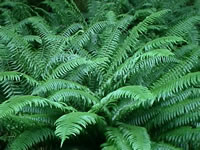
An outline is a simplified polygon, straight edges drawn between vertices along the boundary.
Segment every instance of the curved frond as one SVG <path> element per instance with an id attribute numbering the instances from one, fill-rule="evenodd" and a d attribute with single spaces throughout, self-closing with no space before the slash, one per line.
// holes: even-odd
<path id="1" fill-rule="evenodd" d="M 51 73 L 50 78 L 57 78 L 61 77 L 70 71 L 71 71 L 75 68 L 81 65 L 88 63 L 89 61 L 84 58 L 80 58 L 78 59 L 72 60 L 65 63 L 60 64 L 54 71 L 53 69 L 52 75 Z"/>
<path id="2" fill-rule="evenodd" d="M 83 29 L 83 25 L 79 24 L 80 23 L 76 23 L 71 25 L 61 33 L 61 35 L 67 38 L 69 37 L 78 31 L 78 30 Z"/>
<path id="3" fill-rule="evenodd" d="M 55 134 L 61 138 L 61 146 L 62 146 L 65 140 L 70 138 L 71 136 L 75 136 L 79 134 L 89 125 L 93 125 L 97 123 L 97 121 L 99 121 L 103 119 L 95 114 L 86 112 L 73 112 L 62 116 L 57 120 L 55 124 L 56 124 L 56 129 Z"/>
<path id="4" fill-rule="evenodd" d="M 183 101 L 173 105 L 165 108 L 161 108 L 160 111 L 160 113 L 149 122 L 150 124 L 153 123 L 154 125 L 155 126 L 162 125 L 168 121 L 169 121 L 181 115 L 185 114 L 194 110 L 200 106 L 200 98 L 195 98 L 197 99 L 187 99 Z"/>
<path id="5" fill-rule="evenodd" d="M 151 90 L 155 95 L 156 96 L 159 98 L 166 98 L 167 96 L 171 96 L 172 94 L 184 89 L 185 88 L 186 88 L 192 85 L 198 84 L 200 81 L 200 72 L 195 72 L 193 73 L 189 73 L 186 75 L 178 79 L 167 81 L 169 82 L 158 85 L 154 86 L 152 90 Z"/>
<path id="6" fill-rule="evenodd" d="M 140 106 L 141 104 L 146 105 L 144 104 L 151 105 L 154 101 L 154 97 L 152 93 L 145 87 L 139 86 L 127 86 L 120 88 L 115 91 L 112 92 L 108 94 L 108 95 L 101 99 L 100 103 L 98 103 L 95 105 L 93 107 L 91 111 L 98 111 L 102 109 L 102 108 L 110 103 L 112 103 L 119 99 L 127 98 L 132 100 L 135 101 L 135 106 Z"/>
<path id="7" fill-rule="evenodd" d="M 180 37 L 184 37 L 185 34 L 191 31 L 192 27 L 200 21 L 200 16 L 193 16 L 191 17 L 190 17 L 180 21 L 175 25 L 170 28 L 167 33 L 169 35 L 175 35 Z"/>
<path id="8" fill-rule="evenodd" d="M 79 101 L 84 103 L 82 104 L 95 104 L 99 102 L 98 98 L 94 96 L 87 92 L 81 90 L 71 89 L 63 89 L 61 90 L 60 90 L 49 96 L 51 97 L 47 98 L 53 101 L 66 101 L 71 97 L 72 97 L 78 100 L 77 102 Z"/>
<path id="9" fill-rule="evenodd" d="M 39 84 L 38 81 L 37 81 L 31 77 L 25 74 L 19 72 L 11 71 L 9 72 L 0 72 L 0 81 L 10 80 L 13 81 L 21 81 L 23 78 L 26 79 L 27 83 L 29 83 L 29 84 L 34 86 Z"/>
<path id="10" fill-rule="evenodd" d="M 168 132 L 160 136 L 159 138 L 167 142 L 168 142 L 181 146 L 183 142 L 185 145 L 189 144 L 189 142 L 193 142 L 198 141 L 200 140 L 200 131 L 199 133 L 200 129 L 198 128 L 193 128 L 189 126 L 183 126 L 185 127 L 181 127 Z"/>
<path id="11" fill-rule="evenodd" d="M 145 128 L 141 127 L 128 125 L 124 124 L 121 124 L 120 127 L 120 129 L 123 133 L 124 138 L 128 141 L 132 148 L 132 149 L 137 150 L 151 150 L 151 144 L 149 136 Z"/>
<path id="12" fill-rule="evenodd" d="M 32 128 L 34 129 L 26 130 L 22 133 L 16 137 L 16 139 L 9 144 L 8 148 L 12 150 L 18 149 L 19 150 L 27 150 L 31 148 L 33 146 L 41 142 L 45 142 L 45 140 L 50 139 L 54 137 L 55 137 L 55 135 L 53 131 L 54 130 L 52 130 L 48 128 Z"/>
<path id="13" fill-rule="evenodd" d="M 111 144 L 112 147 L 116 147 L 117 149 L 115 150 L 123 150 L 121 149 L 126 150 L 132 150 L 132 148 L 128 141 L 124 138 L 123 134 L 121 133 L 119 129 L 115 128 L 108 128 L 106 133 L 105 134 L 108 142 L 113 144 Z"/>
<path id="14" fill-rule="evenodd" d="M 40 96 L 32 96 L 26 95 L 28 96 L 17 96 L 13 97 L 6 101 L 1 104 L 0 105 L 0 118 L 5 117 L 9 114 L 14 113 L 16 113 L 20 111 L 25 106 L 30 106 L 34 105 L 35 106 L 42 107 L 46 106 L 58 108 L 64 111 L 64 110 L 71 109 L 69 110 L 74 111 L 76 110 L 71 108 L 65 107 L 61 104 L 56 102 L 53 102 L 47 99 L 39 97 Z"/>
<path id="15" fill-rule="evenodd" d="M 73 89 L 82 90 L 87 92 L 92 93 L 89 88 L 88 88 L 85 86 L 79 84 L 75 82 L 61 79 L 50 79 L 46 81 L 41 84 L 33 90 L 32 95 L 38 95 L 43 94 L 48 92 L 57 91 L 63 89 L 70 88 L 68 89 Z"/>
<path id="16" fill-rule="evenodd" d="M 176 36 L 165 36 L 167 37 L 163 37 L 155 39 L 151 41 L 150 41 L 144 45 L 142 49 L 145 49 L 143 50 L 148 51 L 152 49 L 161 48 L 169 48 L 174 44 L 176 44 L 180 42 L 186 42 L 183 38 Z"/>

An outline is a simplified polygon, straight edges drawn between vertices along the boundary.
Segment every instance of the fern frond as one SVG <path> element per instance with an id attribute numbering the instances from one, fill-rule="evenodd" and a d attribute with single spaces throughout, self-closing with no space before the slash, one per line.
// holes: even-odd
<path id="1" fill-rule="evenodd" d="M 61 33 L 61 35 L 67 38 L 76 33 L 77 32 L 79 31 L 77 30 L 83 29 L 83 25 L 79 24 L 80 23 L 76 23 L 71 25 Z"/>
<path id="2" fill-rule="evenodd" d="M 200 140 L 199 136 L 200 138 L 200 131 L 199 133 L 200 129 L 198 128 L 193 128 L 189 126 L 184 126 L 186 127 L 181 127 L 168 132 L 160 136 L 159 138 L 167 142 L 168 142 L 181 146 L 184 142 L 184 144 L 188 144 L 190 142 L 198 141 Z"/>
<path id="3" fill-rule="evenodd" d="M 160 106 L 163 107 L 169 106 L 181 101 L 182 101 L 189 97 L 193 94 L 196 95 L 199 91 L 199 90 L 194 88 L 190 88 L 179 92 L 168 98 L 164 101 L 161 102 Z"/>
<path id="4" fill-rule="evenodd" d="M 33 35 L 27 35 L 23 37 L 27 42 L 31 42 L 35 41 L 39 43 L 40 44 L 42 44 L 42 40 L 39 36 Z"/>
<path id="5" fill-rule="evenodd" d="M 118 45 L 119 45 L 120 35 L 121 37 L 122 31 L 126 30 L 129 24 L 133 21 L 133 17 L 131 16 L 126 16 L 123 18 L 119 21 L 118 21 L 117 25 L 114 30 L 106 40 L 99 53 L 98 57 L 104 57 L 108 58 L 108 62 L 105 63 L 108 65 L 103 68 L 109 68 L 109 65 L 112 59 L 113 59 L 113 55 L 114 55 Z"/>
<path id="6" fill-rule="evenodd" d="M 75 111 L 75 109 L 71 110 L 73 109 L 69 107 L 65 107 L 61 104 L 56 102 L 53 102 L 47 99 L 36 96 L 31 96 L 27 95 L 29 96 L 17 96 L 13 97 L 6 101 L 1 104 L 0 105 L 0 109 L 1 115 L 0 113 L 0 118 L 5 117 L 9 114 L 16 113 L 23 109 L 24 106 L 37 106 L 42 107 L 46 106 L 58 108 L 64 111 L 68 109 L 71 111 Z"/>
<path id="7" fill-rule="evenodd" d="M 33 90 L 32 95 L 38 95 L 53 91 L 57 91 L 63 89 L 70 88 L 68 89 L 73 89 L 82 90 L 87 92 L 92 93 L 87 87 L 79 84 L 75 82 L 61 79 L 50 79 L 46 81 L 41 84 Z"/>
<path id="8" fill-rule="evenodd" d="M 111 59 L 116 48 L 119 42 L 120 37 L 121 33 L 122 32 L 118 29 L 117 29 L 112 32 L 114 33 L 110 35 L 103 46 L 100 51 L 99 57 L 106 57 L 110 59 Z"/>
<path id="9" fill-rule="evenodd" d="M 136 40 L 139 36 L 141 34 L 145 33 L 148 29 L 148 25 L 151 25 L 152 24 L 159 19 L 168 13 L 170 10 L 164 10 L 157 12 L 153 13 L 149 16 L 148 16 L 141 22 L 135 27 L 132 29 L 131 34 L 132 35 L 134 35 L 130 37 L 134 38 L 131 40 Z"/>
<path id="10" fill-rule="evenodd" d="M 157 50 L 153 50 L 140 55 L 141 56 L 133 56 L 127 59 L 123 64 L 118 67 L 114 73 L 112 72 L 108 72 L 109 75 L 110 73 L 110 77 L 106 80 L 108 81 L 104 82 L 100 88 L 100 90 L 104 90 L 108 87 L 112 85 L 110 84 L 114 81 L 119 81 L 121 78 L 121 82 L 125 83 L 128 77 L 142 70 L 144 70 L 151 69 L 157 65 L 159 65 L 162 63 L 168 63 L 173 62 L 173 63 L 178 61 L 177 59 L 173 57 L 174 54 L 168 50 L 166 49 L 155 49 Z"/>
<path id="11" fill-rule="evenodd" d="M 120 124 L 120 129 L 123 133 L 124 138 L 128 141 L 132 148 L 132 149 L 137 150 L 151 150 L 151 144 L 149 136 L 145 128 L 136 126 L 133 126 L 125 124 Z"/>
<path id="12" fill-rule="evenodd" d="M 9 144 L 8 148 L 12 150 L 18 149 L 19 150 L 27 150 L 31 148 L 33 146 L 41 142 L 45 142 L 45 140 L 50 139 L 54 137 L 55 137 L 55 135 L 53 131 L 51 129 L 47 128 L 32 128 L 34 129 L 26 130 L 14 139 L 14 141 L 13 141 Z"/>
<path id="13" fill-rule="evenodd" d="M 17 24 L 16 23 L 16 28 L 24 29 L 23 28 L 24 26 L 28 24 L 32 25 L 33 29 L 35 29 L 41 36 L 46 35 L 51 33 L 50 27 L 48 26 L 45 20 L 41 17 L 30 17 L 26 19 L 25 19 Z"/>
<path id="14" fill-rule="evenodd" d="M 172 94 L 184 89 L 185 88 L 186 88 L 192 85 L 198 84 L 200 81 L 200 74 L 199 72 L 195 72 L 193 73 L 189 73 L 186 75 L 178 79 L 168 81 L 168 83 L 166 83 L 155 86 L 154 87 L 152 90 L 152 94 L 153 93 L 159 98 L 166 98 L 167 96 L 171 96 Z"/>
<path id="15" fill-rule="evenodd" d="M 169 121 L 179 116 L 192 111 L 199 107 L 200 104 L 199 99 L 200 98 L 195 98 L 197 99 L 188 99 L 173 105 L 165 108 L 161 108 L 160 111 L 161 112 L 148 123 L 152 124 L 153 122 L 154 126 L 162 125 L 168 121 Z"/>
<path id="16" fill-rule="evenodd" d="M 78 58 L 80 59 L 76 59 L 66 62 L 68 63 L 64 63 L 60 65 L 54 70 L 53 71 L 51 75 L 50 74 L 50 78 L 57 78 L 61 77 L 67 73 L 67 72 L 71 71 L 75 68 L 79 66 L 87 63 L 89 62 L 91 61 L 89 61 L 84 58 Z"/>
<path id="17" fill-rule="evenodd" d="M 117 149 L 115 150 L 123 150 L 121 149 L 126 150 L 132 150 L 132 148 L 128 141 L 124 138 L 122 133 L 121 133 L 119 129 L 115 128 L 107 128 L 107 132 L 105 134 L 108 142 L 113 144 L 111 144 L 112 147 L 116 147 Z"/>
<path id="18" fill-rule="evenodd" d="M 103 150 L 116 150 L 117 148 L 117 147 L 111 144 L 105 143 L 101 145 L 102 149 Z"/>
<path id="19" fill-rule="evenodd" d="M 155 49 L 147 52 L 146 52 L 140 56 L 141 58 L 142 59 L 150 57 L 164 57 L 176 55 L 167 49 Z"/>
<path id="20" fill-rule="evenodd" d="M 126 98 L 133 99 L 131 100 L 135 101 L 135 106 L 140 106 L 141 104 L 143 105 L 147 104 L 151 105 L 154 101 L 154 97 L 152 93 L 145 87 L 139 86 L 126 86 L 121 88 L 120 88 L 115 91 L 112 92 L 108 94 L 108 95 L 101 99 L 100 103 L 98 103 L 95 105 L 93 107 L 91 111 L 98 111 L 102 109 L 104 107 L 110 103 L 112 103 L 119 99 Z"/>
<path id="21" fill-rule="evenodd" d="M 69 100 L 70 96 L 71 97 L 75 99 L 77 99 L 77 103 L 78 101 L 82 101 L 84 105 L 85 104 L 95 104 L 99 102 L 98 98 L 97 98 L 89 93 L 81 90 L 69 89 L 64 89 L 60 90 L 56 92 L 47 99 L 49 99 L 53 101 L 65 101 Z"/>
<path id="22" fill-rule="evenodd" d="M 117 51 L 115 57 L 115 61 L 112 66 L 111 68 L 113 69 L 115 68 L 123 62 L 128 56 L 128 52 L 132 52 L 136 50 L 134 48 L 136 44 L 137 42 L 138 44 L 138 40 L 139 36 L 148 31 L 148 26 L 153 24 L 156 21 L 161 18 L 169 12 L 169 10 L 164 10 L 157 12 L 153 13 L 149 16 L 148 16 L 141 22 L 136 26 L 132 28 L 130 32 L 128 37 L 124 40 L 123 45 Z"/>
<path id="23" fill-rule="evenodd" d="M 23 118 L 31 122 L 32 121 L 36 124 L 40 125 L 40 126 L 44 125 L 44 126 L 48 125 L 49 126 L 54 127 L 54 124 L 57 119 L 58 118 L 60 117 L 62 113 L 58 113 L 54 111 L 56 113 L 52 114 L 54 113 L 50 114 L 51 113 L 47 114 L 36 114 L 24 115 L 20 116 L 20 120 L 22 118 Z M 19 119 L 19 116 L 17 116 L 18 117 Z"/>
<path id="24" fill-rule="evenodd" d="M 162 62 L 166 62 L 177 61 L 170 57 L 171 56 L 175 55 L 173 53 L 166 49 L 156 49 L 151 51 L 150 51 L 143 54 L 139 56 L 133 56 L 127 59 L 122 65 L 118 67 L 116 73 L 115 71 L 114 78 L 115 80 L 119 78 L 120 76 L 124 76 L 126 77 L 130 76 L 130 74 L 134 73 L 142 69 L 149 68 L 151 68 L 156 65 L 161 63 Z M 132 71 L 129 71 L 130 70 Z"/>
<path id="25" fill-rule="evenodd" d="M 159 114 L 159 109 L 154 107 L 152 107 L 148 109 L 146 108 L 138 108 L 130 113 L 130 114 L 126 116 L 128 117 L 123 119 L 127 120 L 127 123 L 130 124 L 140 126 L 140 125 L 144 125 L 146 124 L 156 116 L 157 116 L 158 112 Z"/>
<path id="26" fill-rule="evenodd" d="M 0 81 L 4 81 L 8 80 L 15 81 L 21 81 L 23 78 L 26 79 L 26 82 L 33 86 L 35 86 L 39 84 L 39 82 L 31 77 L 23 73 L 12 71 L 8 72 L 0 72 Z"/>
<path id="27" fill-rule="evenodd" d="M 61 138 L 61 146 L 62 146 L 65 140 L 70 138 L 72 136 L 76 136 L 82 132 L 88 125 L 93 125 L 97 123 L 97 122 L 103 119 L 95 114 L 86 112 L 74 112 L 62 116 L 57 120 L 55 124 L 56 124 L 56 129 L 55 134 Z"/>
<path id="28" fill-rule="evenodd" d="M 152 150 L 181 150 L 181 149 L 173 146 L 169 144 L 163 143 L 158 143 L 152 142 L 151 146 Z"/>
<path id="29" fill-rule="evenodd" d="M 198 16 L 194 16 L 190 17 L 180 21 L 175 25 L 168 30 L 167 35 L 175 35 L 180 37 L 184 37 L 185 34 L 189 32 L 190 32 L 190 31 L 194 25 L 198 23 L 200 21 L 200 17 Z"/>
<path id="30" fill-rule="evenodd" d="M 89 41 L 92 34 L 97 34 L 99 32 L 109 24 L 108 21 L 100 21 L 102 22 L 98 22 L 94 24 L 86 30 L 83 34 L 78 37 L 74 43 L 72 43 L 72 47 L 76 50 L 78 50 L 82 47 Z"/>
<path id="31" fill-rule="evenodd" d="M 159 86 L 166 83 L 170 80 L 174 80 L 179 78 L 186 74 L 186 73 L 190 72 L 191 69 L 197 64 L 198 60 L 198 58 L 200 54 L 199 48 L 195 46 L 193 51 L 192 49 L 191 52 L 189 56 L 189 57 L 184 58 L 184 60 L 180 62 L 172 68 L 157 81 L 154 83 L 153 84 L 152 88 Z M 185 48 L 188 49 L 190 52 L 190 49 L 189 48 Z M 192 47 L 193 49 L 193 46 Z"/>
<path id="32" fill-rule="evenodd" d="M 3 126 L 7 126 L 10 130 L 12 127 L 13 126 L 8 126 L 8 124 L 14 124 L 16 129 L 18 128 L 18 130 L 23 130 L 29 128 L 31 128 L 37 125 L 41 126 L 42 128 L 45 125 L 47 125 L 40 122 L 41 123 L 39 123 L 35 121 L 28 118 L 24 118 L 23 116 L 19 115 L 8 114 L 6 117 L 7 118 L 1 118 L 1 125 Z"/>
<path id="33" fill-rule="evenodd" d="M 150 41 L 144 45 L 142 49 L 145 49 L 143 50 L 148 51 L 152 49 L 161 48 L 169 48 L 174 44 L 176 44 L 180 42 L 186 42 L 183 38 L 176 36 L 165 36 L 167 37 L 163 37 L 155 39 L 151 41 Z"/>
<path id="34" fill-rule="evenodd" d="M 21 73 L 17 72 L 0 72 L 0 81 L 9 80 L 16 81 L 20 81 L 20 77 Z"/>
<path id="35" fill-rule="evenodd" d="M 199 121 L 200 117 L 200 112 L 197 110 L 194 111 L 186 114 L 181 115 L 183 116 L 177 117 L 169 122 L 167 126 L 167 128 L 173 128 L 181 126 L 185 126 L 193 123 Z"/>
<path id="36" fill-rule="evenodd" d="M 49 59 L 48 62 L 45 67 L 45 75 L 48 76 L 54 67 L 58 65 L 59 64 L 67 62 L 69 59 L 69 61 L 75 59 L 82 58 L 79 56 L 74 54 L 70 54 L 62 52 L 60 52 L 56 54 Z"/>

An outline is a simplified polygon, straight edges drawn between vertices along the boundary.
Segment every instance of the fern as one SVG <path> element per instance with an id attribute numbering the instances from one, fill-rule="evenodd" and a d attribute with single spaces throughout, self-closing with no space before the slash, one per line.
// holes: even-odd
<path id="1" fill-rule="evenodd" d="M 152 94 L 148 89 L 141 86 L 127 86 L 117 89 L 117 90 L 110 93 L 105 97 L 102 99 L 101 99 L 100 103 L 97 103 L 97 104 L 93 106 L 92 111 L 99 111 L 104 107 L 110 103 L 112 103 L 117 100 L 121 98 L 125 98 L 134 99 L 132 100 L 136 101 L 135 106 L 140 106 L 142 104 L 144 105 L 146 103 L 150 105 L 152 104 L 154 100 L 154 96 Z"/>
<path id="2" fill-rule="evenodd" d="M 6 101 L 0 105 L 1 116 L 0 116 L 1 118 L 4 117 L 9 114 L 13 113 L 17 113 L 21 110 L 22 110 L 23 107 L 28 105 L 30 106 L 34 105 L 36 106 L 43 107 L 49 105 L 47 106 L 58 108 L 64 111 L 64 110 L 68 109 L 66 108 L 62 105 L 58 103 L 50 101 L 47 99 L 36 96 L 15 96 L 17 97 L 13 97 Z"/>
<path id="3" fill-rule="evenodd" d="M 95 114 L 91 113 L 83 112 L 75 112 L 68 114 L 64 115 L 61 117 L 56 121 L 56 129 L 55 134 L 60 137 L 62 141 L 61 142 L 61 146 L 62 146 L 65 140 L 70 138 L 70 136 L 75 136 L 79 134 L 80 134 L 81 131 L 89 125 L 91 125 L 96 124 L 98 120 L 102 120 L 102 118 L 101 118 Z"/>
<path id="4" fill-rule="evenodd" d="M 53 91 L 55 91 L 67 88 L 72 89 L 74 89 L 86 91 L 92 93 L 89 88 L 86 87 L 75 82 L 70 81 L 61 79 L 52 79 L 48 80 L 41 84 L 36 88 L 34 90 L 32 94 L 33 95 L 38 95 Z"/>
<path id="5" fill-rule="evenodd" d="M 198 17 L 200 16 L 192 16 L 194 17 L 187 18 L 184 20 L 177 23 L 179 24 L 177 24 L 171 28 L 170 29 L 167 33 L 169 35 L 175 35 L 181 37 L 182 37 L 191 30 L 192 27 L 197 23 L 198 23 L 200 18 Z"/>
<path id="6" fill-rule="evenodd" d="M 86 103 L 91 104 L 95 104 L 99 101 L 98 98 L 97 98 L 94 96 L 86 92 L 80 90 L 68 89 L 64 89 L 62 90 L 61 90 L 55 93 L 49 97 L 50 100 L 55 101 L 64 101 L 68 99 L 69 97 L 73 97 L 77 99 L 77 100 L 81 100 L 83 103 L 84 104 Z"/>
<path id="7" fill-rule="evenodd" d="M 107 140 L 114 146 L 112 147 L 116 147 L 117 150 L 123 149 L 126 150 L 130 150 L 132 149 L 130 145 L 128 144 L 128 140 L 127 142 L 123 137 L 123 134 L 121 133 L 120 132 L 117 128 L 108 128 L 108 131 L 106 133 Z"/>
<path id="8" fill-rule="evenodd" d="M 152 150 L 180 150 L 180 149 L 168 144 L 164 143 L 152 143 Z"/>
<path id="9" fill-rule="evenodd" d="M 183 144 L 178 141 L 184 141 L 184 145 L 190 144 L 187 142 L 191 141 L 190 142 L 197 140 L 199 140 L 199 131 L 198 133 L 199 129 L 198 128 L 192 129 L 192 127 L 186 126 L 184 127 L 183 127 L 173 130 L 172 131 L 167 133 L 167 134 L 162 135 L 159 137 L 166 141 L 174 143 L 177 143 L 177 145 L 181 145 Z"/>
<path id="10" fill-rule="evenodd" d="M 156 48 L 160 48 L 162 46 L 164 48 L 166 47 L 167 48 L 175 43 L 175 44 L 179 42 L 186 42 L 186 41 L 179 37 L 173 36 L 167 36 L 169 37 L 164 37 L 153 40 L 145 44 L 143 49 L 146 51 L 148 51 L 154 48 L 154 49 Z"/>
<path id="11" fill-rule="evenodd" d="M 199 98 L 195 99 L 188 99 L 178 103 L 170 107 L 163 108 L 160 114 L 151 121 L 149 122 L 153 122 L 155 126 L 157 125 L 161 125 L 168 121 L 173 119 L 174 118 L 184 114 L 192 111 L 196 109 L 197 107 L 198 109 L 199 103 Z"/>
<path id="12" fill-rule="evenodd" d="M 200 149 L 199 138 L 199 64 L 200 60 L 199 41 L 199 19 L 200 13 L 199 9 L 200 3 L 196 0 L 191 1 L 187 0 L 180 1 L 176 0 L 171 1 L 157 0 L 148 1 L 144 0 L 119 0 L 111 2 L 100 0 L 53 0 L 42 0 L 38 3 L 33 1 L 4 0 L 0 5 L 0 141 L 0 149 L 73 149 L 134 150 L 172 150 L 177 149 L 190 150 L 196 150 Z M 60 143 L 57 139 L 61 139 L 61 148 L 56 148 Z"/>
<path id="13" fill-rule="evenodd" d="M 81 65 L 84 64 L 88 63 L 88 61 L 84 58 L 80 59 L 76 60 L 76 59 L 71 61 L 71 62 L 64 63 L 58 66 L 53 72 L 50 77 L 51 78 L 59 78 L 59 77 L 64 75 L 68 72 Z"/>
<path id="14" fill-rule="evenodd" d="M 14 140 L 9 144 L 8 148 L 12 150 L 16 149 L 23 150 L 27 150 L 32 147 L 32 146 L 41 142 L 47 139 L 55 137 L 54 133 L 51 129 L 47 128 L 37 129 L 38 128 L 33 129 L 35 128 L 28 130 L 27 130 L 22 133 L 18 136 L 17 136 L 15 140 Z"/>
<path id="15" fill-rule="evenodd" d="M 167 96 L 173 95 L 171 94 L 179 91 L 184 89 L 182 88 L 186 88 L 192 85 L 198 84 L 199 80 L 198 78 L 199 74 L 199 72 L 194 72 L 196 73 L 190 73 L 178 79 L 174 80 L 172 80 L 166 84 L 163 84 L 159 86 L 153 88 L 152 91 L 159 99 L 160 97 L 165 98 Z M 164 89 L 163 87 L 164 85 Z"/>
<path id="16" fill-rule="evenodd" d="M 123 125 L 123 124 L 120 126 L 122 131 L 124 134 L 124 136 L 132 147 L 132 149 L 142 149 L 140 150 L 144 149 L 149 150 L 151 149 L 150 140 L 148 134 L 144 128 L 135 126 Z"/>

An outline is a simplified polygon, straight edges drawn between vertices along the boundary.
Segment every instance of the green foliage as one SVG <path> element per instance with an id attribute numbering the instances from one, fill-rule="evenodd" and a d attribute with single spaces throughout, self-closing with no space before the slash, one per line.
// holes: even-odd
<path id="1" fill-rule="evenodd" d="M 63 0 L 41 0 L 37 2 L 26 0 L 21 1 L 15 0 L 2 0 L 0 4 L 0 149 L 22 150 L 35 149 L 82 149 L 123 150 L 200 150 L 199 138 L 200 104 L 200 70 L 199 65 L 200 59 L 199 38 L 200 4 L 198 0 L 169 1 L 161 0 L 133 0 L 117 0 L 112 2 L 101 0 Z"/>
<path id="2" fill-rule="evenodd" d="M 15 149 L 25 150 L 28 149 L 34 145 L 47 139 L 47 138 L 51 138 L 55 136 L 52 130 L 47 128 L 37 129 L 38 128 L 34 128 L 30 130 L 27 130 L 22 133 L 17 137 L 16 138 L 11 144 L 10 142 L 8 149 L 14 150 Z"/>
<path id="3" fill-rule="evenodd" d="M 70 136 L 77 136 L 75 135 L 80 134 L 81 131 L 89 125 L 91 125 L 96 124 L 98 120 L 102 120 L 101 119 L 98 115 L 92 113 L 84 112 L 73 112 L 68 114 L 61 116 L 63 117 L 58 118 L 56 122 L 55 122 L 57 127 L 56 128 L 55 134 L 61 138 L 62 139 L 61 143 L 61 147 L 62 146 L 65 140 L 70 138 Z"/>

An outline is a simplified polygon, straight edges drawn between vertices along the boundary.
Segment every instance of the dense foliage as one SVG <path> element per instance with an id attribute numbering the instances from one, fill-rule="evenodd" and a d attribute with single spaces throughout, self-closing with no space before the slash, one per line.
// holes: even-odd
<path id="1" fill-rule="evenodd" d="M 107 150 L 200 150 L 200 145 L 200 49 L 199 45 L 200 35 L 199 31 L 200 13 L 200 0 L 115 0 L 111 1 L 105 0 L 43 0 L 39 1 L 23 0 L 3 0 L 0 4 L 0 137 L 0 149 L 15 150 L 25 150 L 34 149 L 38 150 L 73 149 L 85 150 L 90 149 L 96 150 L 100 149 Z"/>

